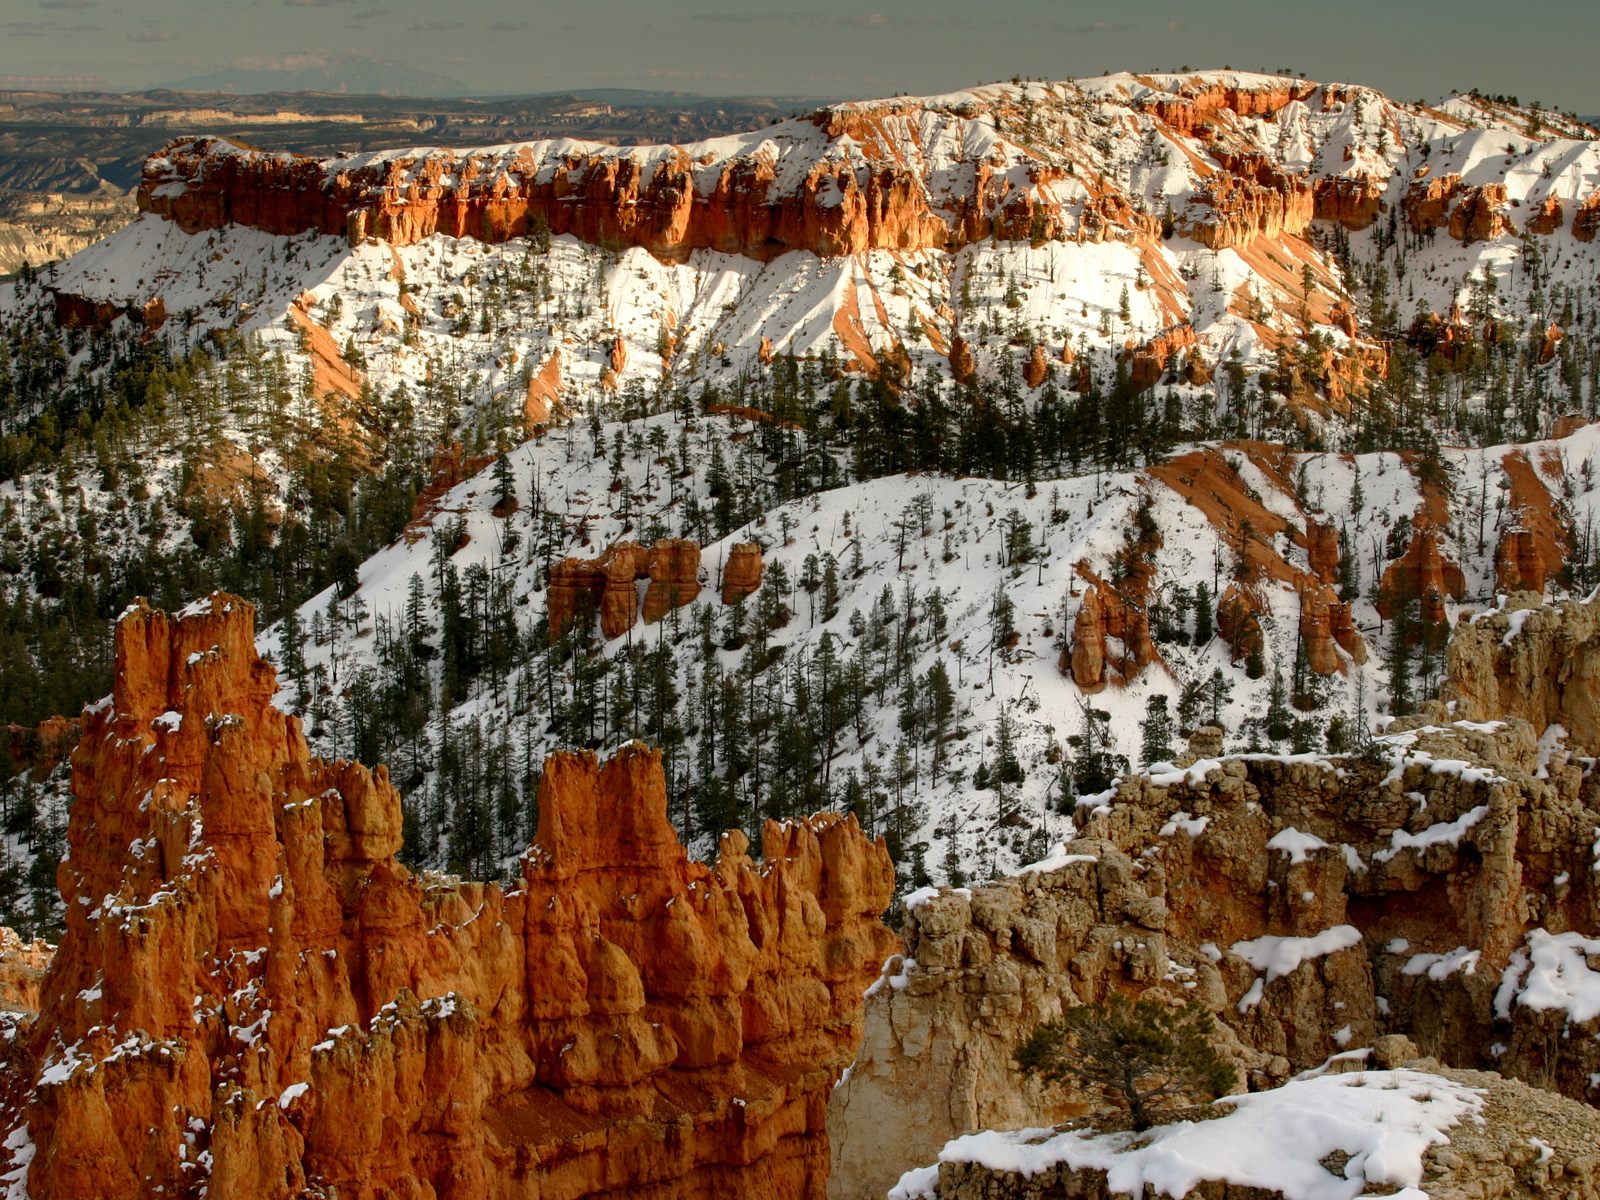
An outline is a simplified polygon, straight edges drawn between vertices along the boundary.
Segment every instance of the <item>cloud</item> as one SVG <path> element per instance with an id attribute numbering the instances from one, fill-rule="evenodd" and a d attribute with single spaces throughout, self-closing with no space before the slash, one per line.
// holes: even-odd
<path id="1" fill-rule="evenodd" d="M 140 43 L 161 43 L 174 41 L 178 39 L 178 34 L 168 31 L 145 30 L 129 35 L 128 41 Z"/>
<path id="2" fill-rule="evenodd" d="M 370 21 L 390 14 L 393 10 L 384 6 L 372 6 L 360 10 L 352 14 L 355 21 Z"/>
<path id="3" fill-rule="evenodd" d="M 323 8 L 332 7 L 339 4 L 352 2 L 349 0 L 282 0 L 286 6 L 302 8 Z"/>
<path id="4" fill-rule="evenodd" d="M 1124 22 L 1100 20 L 1087 23 L 1070 23 L 1051 18 L 1043 18 L 1033 22 L 1033 27 L 1044 31 L 1081 37 L 1126 32 L 1133 28 Z"/>
<path id="5" fill-rule="evenodd" d="M 410 32 L 424 34 L 438 34 L 458 31 L 464 28 L 464 22 L 453 20 L 433 20 L 414 24 L 410 28 Z"/>
<path id="6" fill-rule="evenodd" d="M 504 33 L 524 32 L 530 28 L 530 21 L 500 21 L 492 23 L 487 27 L 490 31 Z"/>
<path id="7" fill-rule="evenodd" d="M 934 28 L 970 30 L 985 25 L 1000 25 L 1079 37 L 1125 32 L 1133 27 L 1125 23 L 1107 20 L 1071 23 L 1055 18 L 1043 18 L 1028 22 L 999 18 L 982 22 L 972 17 L 943 17 L 924 14 L 893 16 L 879 11 L 854 13 L 794 11 L 786 12 L 702 11 L 691 18 L 698 22 L 745 25 L 766 24 L 835 27 L 861 30 L 918 29 Z"/>
<path id="8" fill-rule="evenodd" d="M 44 9 L 63 10 L 80 10 L 95 7 L 97 0 L 39 0 L 39 7 Z"/>
<path id="9" fill-rule="evenodd" d="M 277 55 L 246 56 L 234 60 L 231 65 L 241 69 L 255 71 L 291 71 L 332 66 L 338 61 L 336 57 L 324 52 L 302 52 Z"/>
<path id="10" fill-rule="evenodd" d="M 0 23 L 0 31 L 12 37 L 27 38 L 57 37 L 83 33 L 103 31 L 104 26 L 82 23 L 66 25 L 54 20 L 43 21 L 15 21 Z"/>
<path id="11" fill-rule="evenodd" d="M 698 80 L 743 81 L 750 78 L 748 74 L 717 71 L 674 69 L 668 68 L 658 68 L 641 70 L 635 73 L 641 78 L 673 80 Z"/>
<path id="12" fill-rule="evenodd" d="M 780 23 L 858 28 L 885 28 L 898 22 L 881 12 L 853 13 L 811 12 L 743 12 L 714 11 L 695 14 L 692 19 L 699 22 L 738 24 Z"/>

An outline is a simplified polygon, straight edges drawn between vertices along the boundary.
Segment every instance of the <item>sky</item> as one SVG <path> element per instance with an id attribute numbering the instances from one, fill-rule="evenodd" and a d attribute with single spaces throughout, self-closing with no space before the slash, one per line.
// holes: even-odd
<path id="1" fill-rule="evenodd" d="M 1600 27 L 1591 0 L 1317 0 L 1218 0 L 1203 6 L 1181 0 L 1125 0 L 1092 4 L 1066 0 L 865 0 L 859 5 L 816 0 L 389 0 L 0 0 L 0 88 L 48 78 L 81 80 L 114 88 L 142 88 L 236 66 L 258 69 L 344 55 L 398 62 L 459 80 L 472 92 L 511 94 L 598 87 L 625 87 L 701 93 L 845 98 L 934 93 L 1018 75 L 1054 79 L 1115 71 L 1213 67 L 1288 69 L 1319 80 L 1369 83 L 1403 100 L 1430 99 L 1473 87 L 1588 115 L 1600 112 Z"/>

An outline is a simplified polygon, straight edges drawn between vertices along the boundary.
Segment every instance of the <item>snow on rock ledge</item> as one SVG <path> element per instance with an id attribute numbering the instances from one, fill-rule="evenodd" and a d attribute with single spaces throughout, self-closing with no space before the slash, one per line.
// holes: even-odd
<path id="1" fill-rule="evenodd" d="M 1483 1111 L 1482 1091 L 1415 1069 L 1304 1077 L 1267 1092 L 1224 1098 L 1215 1119 L 1161 1125 L 1142 1135 L 1125 1132 L 1098 1134 L 1088 1130 L 983 1132 L 952 1140 L 940 1154 L 940 1167 L 909 1172 L 889 1194 L 891 1200 L 953 1200 L 967 1193 L 963 1183 L 979 1174 L 1012 1177 L 1012 1196 L 1051 1195 L 1048 1185 L 1065 1175 L 1102 1175 L 1105 1194 L 1185 1196 L 1203 1183 L 1220 1182 L 1297 1200 L 1346 1200 L 1377 1185 L 1416 1190 L 1423 1182 L 1426 1152 L 1449 1141 L 1446 1131 Z M 1346 1159 L 1341 1173 L 1332 1173 L 1324 1163 L 1333 1155 Z M 1423 1191 L 1401 1192 L 1421 1200 Z"/>
<path id="2" fill-rule="evenodd" d="M 1593 1200 L 1600 1195 L 1600 1115 L 1587 1105 L 1487 1072 L 1449 1070 L 1423 1059 L 1400 1069 L 1299 1079 L 1276 1090 L 1225 1102 L 1216 1117 L 1158 1127 L 1144 1136 L 1041 1130 L 983 1134 L 953 1141 L 940 1152 L 938 1164 L 907 1172 L 892 1194 L 896 1200 L 1059 1200 L 1104 1200 L 1136 1194 L 1206 1200 L 1351 1200 L 1361 1194 L 1395 1200 Z"/>

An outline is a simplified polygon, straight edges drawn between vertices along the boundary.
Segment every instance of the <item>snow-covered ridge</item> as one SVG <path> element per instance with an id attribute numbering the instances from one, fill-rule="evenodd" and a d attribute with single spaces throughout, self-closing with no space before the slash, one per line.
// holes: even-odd
<path id="1" fill-rule="evenodd" d="M 1486 172 L 1507 183 L 1509 201 L 1540 204 L 1549 196 L 1577 202 L 1593 191 L 1600 165 L 1580 151 L 1595 132 L 1580 123 L 1458 96 L 1436 107 L 1397 103 L 1368 88 L 1238 72 L 1201 72 L 1188 75 L 1118 75 L 1060 82 L 996 84 L 935 96 L 846 103 L 756 130 L 677 145 L 619 147 L 565 138 L 455 150 L 415 148 L 314 159 L 259 152 L 227 137 L 178 141 L 147 161 L 140 205 L 191 225 L 198 220 L 280 225 L 289 219 L 282 202 L 205 204 L 203 215 L 181 203 L 187 192 L 280 187 L 321 192 L 335 210 L 354 211 L 469 197 L 481 203 L 532 203 L 537 209 L 610 202 L 622 194 L 658 207 L 683 202 L 717 208 L 739 192 L 760 206 L 798 198 L 825 208 L 843 202 L 839 188 L 880 192 L 869 208 L 904 208 L 938 215 L 939 231 L 894 229 L 874 246 L 923 247 L 984 236 L 971 226 L 972 213 L 1021 207 L 1049 211 L 1048 232 L 1083 228 L 1056 212 L 1110 194 L 1149 214 L 1181 206 L 1204 191 L 1208 177 L 1242 155 L 1263 158 L 1293 177 L 1363 179 L 1394 201 L 1415 173 L 1456 174 L 1473 184 Z M 336 228 L 344 218 L 313 202 L 298 218 L 299 228 Z M 651 238 L 695 242 L 692 222 L 654 222 Z M 353 236 L 375 232 L 393 241 L 403 230 L 379 220 L 351 227 Z M 1038 238 L 1031 221 L 1005 235 Z M 852 252 L 824 244 L 805 246 L 821 253 Z M 775 236 L 785 245 L 801 245 L 780 229 Z M 492 228 L 471 232 L 498 241 Z"/>

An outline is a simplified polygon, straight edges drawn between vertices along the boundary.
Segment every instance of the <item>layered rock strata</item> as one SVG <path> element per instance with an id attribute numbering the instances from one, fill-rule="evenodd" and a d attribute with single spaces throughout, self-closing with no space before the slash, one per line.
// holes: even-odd
<path id="1" fill-rule="evenodd" d="M 10 1042 L 0 1105 L 10 1172 L 35 1200 L 149 1196 L 378 1197 L 821 1197 L 828 1168 L 825 1097 L 859 1037 L 862 992 L 894 940 L 877 919 L 894 886 L 888 856 L 846 816 L 766 825 L 763 864 L 751 860 L 743 834 L 726 834 L 714 865 L 688 862 L 669 822 L 659 754 L 635 745 L 602 764 L 591 755 L 556 754 L 543 769 L 538 835 L 509 886 L 414 875 L 399 863 L 401 803 L 384 770 L 311 757 L 297 721 L 271 707 L 275 671 L 255 655 L 252 607 L 220 594 L 173 616 L 136 605 L 118 622 L 114 694 L 88 712 L 75 766 L 69 854 L 59 874 L 68 927 L 45 979 L 39 1015 Z"/>

